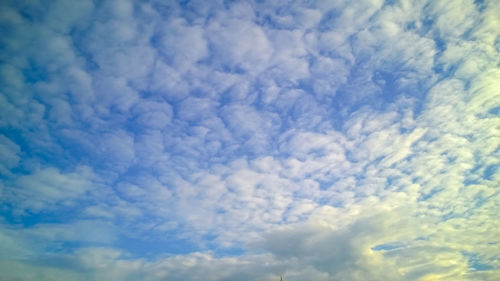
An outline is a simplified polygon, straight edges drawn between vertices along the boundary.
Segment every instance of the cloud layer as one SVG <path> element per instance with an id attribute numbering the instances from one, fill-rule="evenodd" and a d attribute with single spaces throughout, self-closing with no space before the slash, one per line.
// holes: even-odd
<path id="1" fill-rule="evenodd" d="M 499 1 L 323 1 L 283 3 L 276 1 L 2 1 L 0 7 L 0 133 L 0 271 L 6 280 L 278 280 L 283 273 L 289 280 L 492 280 L 500 274 L 500 206 L 500 21 Z"/>

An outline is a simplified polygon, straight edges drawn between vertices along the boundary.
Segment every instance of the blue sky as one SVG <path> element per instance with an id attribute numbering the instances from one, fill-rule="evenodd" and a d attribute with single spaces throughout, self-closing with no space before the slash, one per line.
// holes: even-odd
<path id="1" fill-rule="evenodd" d="M 500 1 L 408 1 L 363 0 L 359 1 L 81 1 L 17 1 L 0 3 L 0 167 L 0 271 L 5 280 L 278 280 L 283 273 L 290 280 L 491 280 L 500 275 L 499 191 L 500 175 Z"/>

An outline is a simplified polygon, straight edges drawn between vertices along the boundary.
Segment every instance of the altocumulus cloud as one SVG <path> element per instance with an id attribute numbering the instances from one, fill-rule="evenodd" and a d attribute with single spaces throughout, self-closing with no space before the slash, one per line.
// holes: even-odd
<path id="1" fill-rule="evenodd" d="M 276 280 L 284 273 L 287 280 L 490 280 L 500 277 L 500 61 L 500 2 L 495 0 L 411 1 L 225 1 L 68 1 L 6 1 L 0 3 L 0 270 L 2 280 Z"/>

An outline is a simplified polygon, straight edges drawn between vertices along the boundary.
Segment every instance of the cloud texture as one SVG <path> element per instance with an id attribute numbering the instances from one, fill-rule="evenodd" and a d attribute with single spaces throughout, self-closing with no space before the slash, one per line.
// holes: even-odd
<path id="1" fill-rule="evenodd" d="M 283 273 L 287 280 L 493 280 L 500 275 L 500 72 L 500 2 L 492 0 L 414 1 L 225 1 L 67 1 L 17 1 L 0 3 L 0 187 L 0 271 L 4 280 L 278 280 Z"/>

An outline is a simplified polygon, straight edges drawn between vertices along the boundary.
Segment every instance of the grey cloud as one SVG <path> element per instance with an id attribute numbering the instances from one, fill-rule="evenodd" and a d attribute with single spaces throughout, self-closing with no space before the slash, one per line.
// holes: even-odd
<path id="1" fill-rule="evenodd" d="M 386 253 L 377 252 L 371 249 L 381 243 L 393 241 L 382 240 L 391 236 L 395 239 L 402 234 L 387 234 L 395 224 L 401 223 L 394 219 L 394 214 L 380 212 L 352 222 L 347 228 L 336 229 L 326 223 L 317 221 L 301 224 L 285 226 L 268 232 L 261 241 L 251 245 L 255 250 L 266 249 L 271 254 L 250 254 L 239 258 L 229 257 L 215 257 L 208 253 L 194 253 L 189 255 L 160 258 L 153 261 L 128 257 L 126 253 L 114 249 L 102 248 L 91 248 L 81 249 L 72 254 L 60 254 L 58 258 L 68 261 L 59 264 L 65 267 L 55 266 L 50 274 L 54 276 L 62 273 L 75 274 L 77 278 L 117 278 L 122 281 L 131 278 L 140 278 L 144 280 L 231 280 L 235 278 L 242 280 L 275 280 L 279 274 L 285 273 L 287 280 L 303 280 L 315 276 L 321 280 L 365 280 L 369 278 L 391 278 L 395 280 L 422 277 L 429 271 L 447 273 L 467 262 L 462 258 L 461 263 L 451 267 L 434 265 L 432 268 L 426 265 L 427 255 L 421 254 L 419 259 L 409 259 L 415 255 L 405 255 L 409 252 L 390 251 Z M 426 248 L 426 251 L 433 251 L 435 256 L 446 257 L 448 250 L 444 247 Z M 46 267 L 36 267 L 29 270 L 39 273 L 51 269 Z M 19 276 L 22 272 L 12 271 L 7 276 Z M 404 266 L 410 270 L 403 272 L 398 270 L 398 266 Z M 412 251 L 418 252 L 425 249 L 415 247 Z M 18 261 L 17 266 L 27 266 Z M 396 264 L 391 262 L 393 259 L 397 260 Z M 74 266 L 67 266 L 72 262 Z"/>

